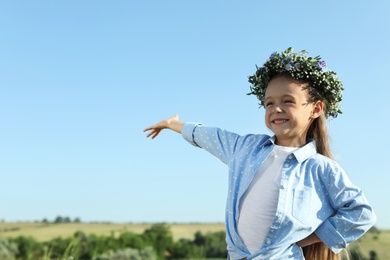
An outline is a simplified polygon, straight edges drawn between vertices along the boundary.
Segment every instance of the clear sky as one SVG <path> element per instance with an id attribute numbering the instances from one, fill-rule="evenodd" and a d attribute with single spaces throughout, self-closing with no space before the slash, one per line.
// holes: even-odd
<path id="1" fill-rule="evenodd" d="M 145 139 L 144 128 L 177 113 L 182 121 L 200 122 L 240 133 L 269 133 L 264 124 L 264 114 L 255 97 L 246 95 L 249 91 L 247 76 L 255 71 L 255 65 L 261 65 L 273 51 L 282 51 L 290 46 L 297 50 L 307 50 L 312 56 L 321 55 L 331 69 L 336 71 L 344 84 L 343 114 L 328 123 L 337 161 L 343 166 L 354 183 L 361 187 L 378 215 L 377 227 L 390 229 L 390 170 L 389 166 L 390 126 L 389 121 L 390 75 L 390 1 L 376 1 L 226 1 L 106 1 L 90 0 L 36 1 L 0 1 L 0 220 L 11 221 L 53 219 L 59 215 L 89 221 L 137 222 L 223 222 L 227 182 L 227 167 L 208 153 L 190 145 L 176 133 L 165 131 L 155 140 Z"/>

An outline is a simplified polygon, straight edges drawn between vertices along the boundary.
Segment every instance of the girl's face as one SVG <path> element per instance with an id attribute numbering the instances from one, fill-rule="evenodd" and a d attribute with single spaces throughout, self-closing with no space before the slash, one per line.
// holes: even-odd
<path id="1" fill-rule="evenodd" d="M 323 110 L 323 104 L 321 101 L 313 102 L 309 102 L 308 91 L 296 80 L 282 76 L 274 79 L 268 84 L 265 95 L 264 106 L 266 110 L 265 119 L 266 126 L 276 135 L 276 145 L 295 147 L 301 147 L 306 144 L 306 135 L 310 125 L 315 118 L 319 116 Z"/>

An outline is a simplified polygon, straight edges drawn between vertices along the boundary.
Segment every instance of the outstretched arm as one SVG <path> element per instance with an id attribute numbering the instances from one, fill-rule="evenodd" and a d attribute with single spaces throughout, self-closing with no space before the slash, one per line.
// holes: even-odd
<path id="1" fill-rule="evenodd" d="M 156 124 L 148 127 L 144 129 L 144 132 L 150 131 L 149 132 L 146 137 L 150 137 L 153 139 L 164 129 L 169 129 L 181 134 L 182 130 L 182 128 L 185 123 L 179 121 L 179 117 L 180 116 L 176 115 L 167 119 L 163 120 Z"/>

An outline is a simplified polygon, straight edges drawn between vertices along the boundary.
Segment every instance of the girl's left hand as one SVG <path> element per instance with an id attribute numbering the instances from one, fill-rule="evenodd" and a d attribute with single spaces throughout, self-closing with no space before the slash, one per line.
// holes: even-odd
<path id="1" fill-rule="evenodd" d="M 320 238 L 313 232 L 313 233 L 309 235 L 309 236 L 298 242 L 297 243 L 298 246 L 303 247 L 308 246 L 315 243 L 322 242 Z"/>

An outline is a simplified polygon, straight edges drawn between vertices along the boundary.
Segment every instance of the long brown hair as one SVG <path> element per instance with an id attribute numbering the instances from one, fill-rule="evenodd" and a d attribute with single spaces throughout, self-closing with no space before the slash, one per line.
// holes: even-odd
<path id="1" fill-rule="evenodd" d="M 328 133 L 326 119 L 324 113 L 322 113 L 318 118 L 314 119 L 309 128 L 306 137 L 306 139 L 310 139 L 315 140 L 317 153 L 321 154 L 327 157 L 332 158 L 332 153 L 330 147 L 330 139 Z"/>
<path id="2" fill-rule="evenodd" d="M 326 120 L 325 113 L 322 113 L 318 118 L 314 119 L 309 128 L 307 134 L 306 139 L 311 139 L 315 141 L 316 145 L 316 149 L 318 153 L 328 157 L 332 159 L 332 155 L 330 147 L 330 139 L 328 133 Z M 310 260 L 342 260 L 341 254 L 336 254 L 327 247 L 323 242 L 319 242 L 305 247 L 303 249 L 305 259 Z M 323 100 L 317 92 L 310 87 L 310 85 L 307 85 L 309 94 L 311 101 L 320 101 L 324 102 L 324 106 L 326 106 L 326 100 Z"/>

